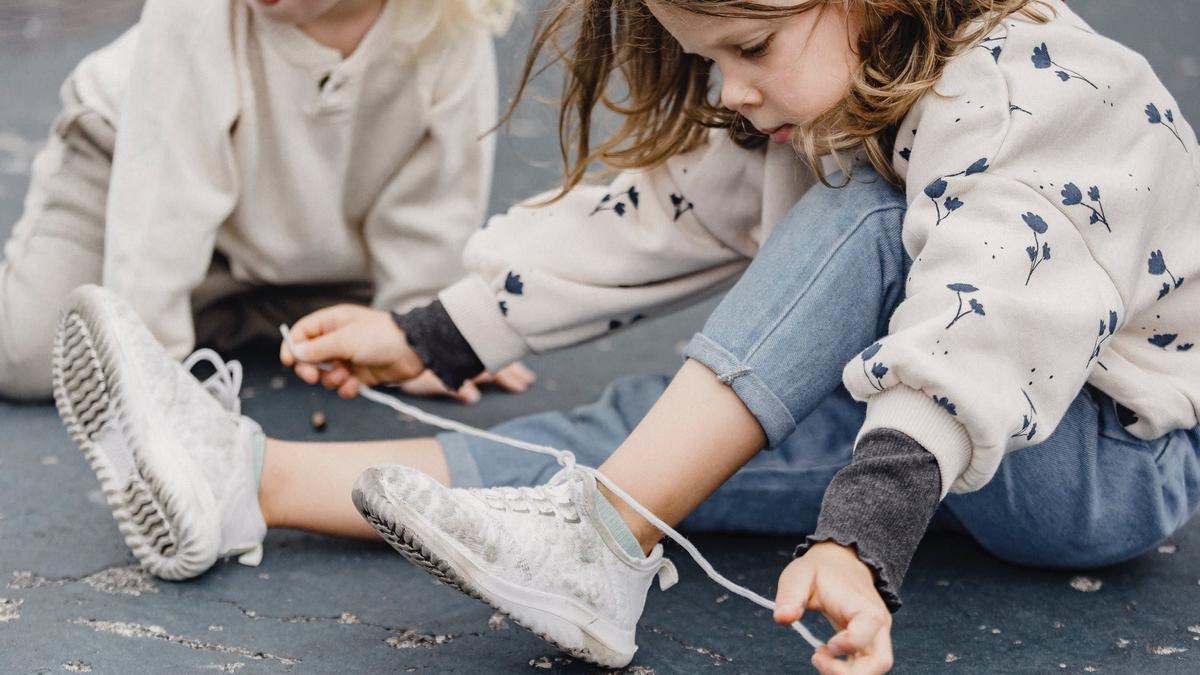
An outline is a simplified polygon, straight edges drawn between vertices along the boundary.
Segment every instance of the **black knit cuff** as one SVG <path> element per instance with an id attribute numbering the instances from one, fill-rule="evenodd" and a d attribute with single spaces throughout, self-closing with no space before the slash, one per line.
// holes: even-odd
<path id="1" fill-rule="evenodd" d="M 837 474 L 825 492 L 816 530 L 795 551 L 796 558 L 802 555 L 814 544 L 828 540 L 855 548 L 861 561 L 874 571 L 876 588 L 890 611 L 895 612 L 902 606 L 899 590 L 913 555 L 940 501 L 941 478 L 936 458 L 908 435 L 889 429 L 877 429 L 866 434 L 855 449 L 853 461 Z"/>
<path id="2" fill-rule="evenodd" d="M 465 381 L 482 373 L 486 368 L 456 326 L 440 301 L 436 300 L 429 305 L 412 310 L 404 314 L 392 313 L 396 325 L 403 331 L 410 346 L 418 355 L 426 367 L 430 370 L 450 389 L 457 390 Z"/>

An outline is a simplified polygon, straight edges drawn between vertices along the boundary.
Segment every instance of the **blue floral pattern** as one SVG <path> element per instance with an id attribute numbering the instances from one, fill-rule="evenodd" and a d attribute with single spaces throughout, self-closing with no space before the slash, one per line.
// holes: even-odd
<path id="1" fill-rule="evenodd" d="M 998 36 L 996 37 L 989 37 L 982 40 L 974 46 L 989 52 L 997 63 L 1002 53 L 1002 46 L 1008 36 Z"/>
<path id="2" fill-rule="evenodd" d="M 1084 194 L 1074 182 L 1067 182 L 1060 193 L 1063 199 L 1062 203 L 1067 206 L 1081 205 L 1091 211 L 1089 224 L 1102 223 L 1108 232 L 1112 232 L 1101 201 L 1099 186 L 1092 186 L 1088 189 L 1087 196 L 1089 200 L 1097 205 L 1098 209 L 1083 201 Z"/>
<path id="3" fill-rule="evenodd" d="M 868 373 L 866 362 L 872 359 L 882 348 L 882 343 L 876 342 L 867 348 L 860 354 L 864 375 L 873 388 L 882 392 L 885 388 L 882 383 L 882 379 L 890 370 L 880 362 L 875 362 Z"/>
<path id="4" fill-rule="evenodd" d="M 1063 82 L 1067 82 L 1073 79 L 1077 79 L 1086 83 L 1096 89 L 1100 89 L 1097 85 L 1076 71 L 1054 62 L 1051 57 L 1048 50 L 1047 44 L 1044 42 L 1039 46 L 1034 48 L 1031 59 L 1036 69 L 1045 69 L 1056 68 L 1055 73 Z"/>
<path id="5" fill-rule="evenodd" d="M 1032 441 L 1037 432 L 1037 411 L 1030 397 L 1023 388 L 1021 391 L 1027 401 L 1029 408 L 1029 412 L 1023 415 L 1023 420 L 1019 431 L 1011 435 L 1010 438 L 1024 437 L 1028 441 Z"/>
<path id="6" fill-rule="evenodd" d="M 1184 282 L 1184 277 L 1176 278 L 1170 271 L 1165 262 L 1165 259 L 1161 250 L 1156 250 L 1150 253 L 1148 261 L 1148 271 L 1151 275 L 1158 276 L 1165 274 L 1170 277 L 1171 282 L 1163 282 L 1158 294 L 1157 300 L 1161 300 L 1173 290 L 1182 286 Z"/>
<path id="7" fill-rule="evenodd" d="M 1099 330 L 1094 345 L 1092 352 L 1084 369 L 1091 366 L 1092 361 L 1097 360 L 1103 348 L 1105 342 L 1115 334 L 1118 322 L 1118 315 L 1116 311 L 1110 309 L 1107 320 L 1100 320 Z"/>
<path id="8" fill-rule="evenodd" d="M 955 211 L 965 205 L 957 196 L 945 196 L 949 186 L 948 179 L 963 176 L 969 176 L 984 172 L 989 168 L 987 158 L 980 158 L 963 171 L 937 178 L 928 184 L 923 191 L 926 197 L 931 200 L 937 213 L 937 220 L 934 226 L 938 226 Z M 945 207 L 945 213 L 941 210 Z M 940 201 L 944 196 L 944 201 Z"/>
<path id="9" fill-rule="evenodd" d="M 969 294 L 977 292 L 978 288 L 970 284 L 964 283 L 952 283 L 947 285 L 948 289 L 956 293 L 958 304 L 955 317 L 951 321 L 945 328 L 947 330 L 961 319 L 969 315 L 974 314 L 982 316 L 986 316 L 985 310 L 983 304 L 974 298 L 968 299 L 968 307 L 964 312 L 963 307 L 963 293 Z"/>
<path id="10" fill-rule="evenodd" d="M 523 295 L 524 284 L 521 280 L 521 276 L 510 271 L 507 274 L 504 287 L 507 292 L 514 295 Z"/>
<path id="11" fill-rule="evenodd" d="M 1178 336 L 1176 333 L 1168 333 L 1164 334 L 1155 334 L 1148 338 L 1149 343 L 1161 349 L 1166 350 L 1166 347 L 1175 341 Z"/>
<path id="12" fill-rule="evenodd" d="M 955 404 L 949 401 L 947 397 L 941 397 L 934 395 L 932 397 L 933 401 L 944 409 L 950 414 L 957 417 L 957 413 Z"/>
<path id="13" fill-rule="evenodd" d="M 635 186 L 630 186 L 627 190 L 614 196 L 613 194 L 607 193 L 603 196 L 597 205 L 589 215 L 590 216 L 594 215 L 602 211 L 613 211 L 617 216 L 622 217 L 626 214 L 627 204 L 631 205 L 635 210 L 638 206 L 639 198 L 639 194 Z"/>
<path id="14" fill-rule="evenodd" d="M 676 221 L 685 213 L 693 209 L 694 204 L 686 199 L 682 194 L 672 194 L 669 196 L 674 207 L 674 221 Z"/>
<path id="15" fill-rule="evenodd" d="M 1174 135 L 1186 152 L 1189 152 L 1186 144 L 1183 140 L 1178 131 L 1175 123 L 1174 114 L 1172 110 L 1168 108 L 1161 113 L 1154 103 L 1149 103 L 1145 108 L 1145 113 L 1150 124 L 1163 126 L 1169 130 Z"/>
<path id="16" fill-rule="evenodd" d="M 1048 226 L 1043 218 L 1029 211 L 1021 217 L 1033 233 L 1034 245 L 1025 248 L 1030 261 L 1030 267 L 1025 284 L 1027 287 L 1033 274 L 1040 265 L 1051 258 L 1051 250 L 1048 242 L 1043 242 L 1038 239 L 1038 235 L 1047 233 Z"/>

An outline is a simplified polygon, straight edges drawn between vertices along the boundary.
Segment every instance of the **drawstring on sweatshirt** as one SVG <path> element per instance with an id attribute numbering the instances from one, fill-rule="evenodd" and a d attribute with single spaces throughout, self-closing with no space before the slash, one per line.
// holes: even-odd
<path id="1" fill-rule="evenodd" d="M 577 464 L 573 453 L 547 446 L 525 442 L 483 430 L 429 413 L 365 385 L 360 385 L 359 392 L 363 398 L 392 409 L 399 413 L 431 426 L 488 440 L 531 452 L 553 456 L 564 469 L 582 471 L 594 477 L 639 514 L 687 552 L 708 577 L 727 590 L 773 612 L 776 604 L 764 597 L 731 581 L 720 573 L 709 563 L 692 543 L 652 513 L 597 469 Z M 815 649 L 823 645 L 799 620 L 790 625 L 798 633 Z M 296 353 L 288 325 L 280 325 L 280 333 L 293 357 Z M 321 370 L 329 370 L 333 367 L 326 363 L 311 364 Z"/>

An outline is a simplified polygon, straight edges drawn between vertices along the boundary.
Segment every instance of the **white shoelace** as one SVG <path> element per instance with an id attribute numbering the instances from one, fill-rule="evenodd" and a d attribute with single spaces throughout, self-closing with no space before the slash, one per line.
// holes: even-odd
<path id="1" fill-rule="evenodd" d="M 721 574 L 711 565 L 691 542 L 652 513 L 597 469 L 577 464 L 573 453 L 548 446 L 530 443 L 503 436 L 429 413 L 365 385 L 360 385 L 359 394 L 365 399 L 387 407 L 423 423 L 446 430 L 476 437 L 532 452 L 553 456 L 565 470 L 577 470 L 589 474 L 604 485 L 640 515 L 686 551 L 696 564 L 705 572 L 708 577 L 729 591 L 773 612 L 776 606 L 774 602 L 748 589 L 733 582 Z M 796 621 L 790 625 L 798 633 L 815 649 L 824 644 L 800 622 Z M 280 331 L 289 352 L 296 354 L 288 326 L 280 325 Z M 320 370 L 328 370 L 333 366 L 323 363 L 312 364 Z"/>
<path id="2" fill-rule="evenodd" d="M 182 366 L 189 374 L 198 363 L 205 361 L 214 367 L 214 374 L 201 383 L 203 388 L 216 398 L 226 409 L 235 414 L 240 414 L 240 398 L 239 394 L 243 378 L 243 370 L 239 361 L 235 360 L 227 362 L 213 349 L 203 348 L 194 352 L 183 361 Z"/>

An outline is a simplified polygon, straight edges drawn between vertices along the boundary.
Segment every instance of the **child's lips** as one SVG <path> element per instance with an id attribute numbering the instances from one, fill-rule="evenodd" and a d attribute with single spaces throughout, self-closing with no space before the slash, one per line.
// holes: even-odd
<path id="1" fill-rule="evenodd" d="M 255 0 L 260 4 L 266 6 L 271 6 L 277 4 L 279 0 Z"/>
<path id="2" fill-rule="evenodd" d="M 765 132 L 770 136 L 771 141 L 778 144 L 784 144 L 790 141 L 791 135 L 795 128 L 795 126 L 791 124 L 785 124 Z"/>

